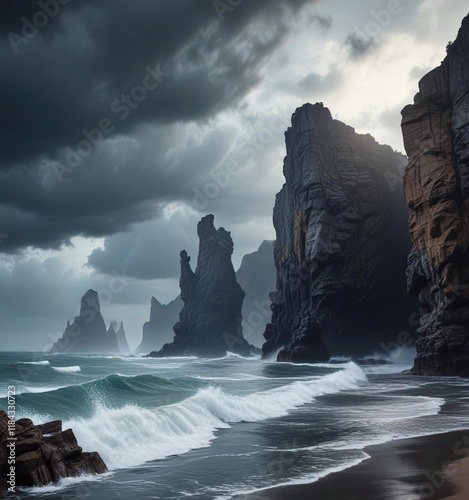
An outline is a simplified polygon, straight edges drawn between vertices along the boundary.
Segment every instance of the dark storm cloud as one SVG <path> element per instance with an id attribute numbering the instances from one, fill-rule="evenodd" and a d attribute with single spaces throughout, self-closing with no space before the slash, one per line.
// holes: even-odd
<path id="1" fill-rule="evenodd" d="M 161 219 L 156 221 L 144 223 L 138 226 L 130 233 L 117 234 L 106 238 L 104 248 L 95 249 L 88 258 L 88 265 L 101 273 L 110 274 L 116 269 L 125 268 L 127 275 L 140 279 L 161 279 L 179 277 L 180 272 L 179 253 L 183 249 L 196 258 L 198 242 L 196 233 L 197 217 L 192 217 L 187 221 L 174 221 Z"/>
<path id="2" fill-rule="evenodd" d="M 221 22 L 211 1 L 169 1 L 141 0 L 138 4 L 122 0 L 106 0 L 96 4 L 75 1 L 61 7 L 59 13 L 26 44 L 11 43 L 11 33 L 22 36 L 23 19 L 32 20 L 34 8 L 27 1 L 23 11 L 17 5 L 1 25 L 2 110 L 1 142 L 3 165 L 10 168 L 17 162 L 42 154 L 54 156 L 58 148 L 79 142 L 82 129 L 95 128 L 102 118 L 111 115 L 111 104 L 142 80 L 147 66 L 154 67 L 158 64 L 170 74 L 168 83 L 147 97 L 144 105 L 137 107 L 119 127 L 119 132 L 124 133 L 145 120 L 171 123 L 180 120 L 203 119 L 238 102 L 249 89 L 258 82 L 257 66 L 281 41 L 286 29 L 284 19 L 308 0 L 284 1 L 278 0 L 245 2 L 226 14 Z M 255 28 L 257 22 L 264 29 L 260 32 Z"/>
<path id="3" fill-rule="evenodd" d="M 197 143 L 176 132 L 177 127 L 145 127 L 132 137 L 120 137 L 104 143 L 69 175 L 65 175 L 62 182 L 57 178 L 55 169 L 49 166 L 43 171 L 36 171 L 34 167 L 13 169 L 4 175 L 0 187 L 0 232 L 8 234 L 0 248 L 4 252 L 14 252 L 16 248 L 31 245 L 41 248 L 57 248 L 75 235 L 102 236 L 129 229 L 133 223 L 147 220 L 158 215 L 162 204 L 181 199 L 191 199 L 193 184 L 211 168 L 212 162 L 219 162 L 229 147 L 230 130 L 212 130 Z"/>
<path id="4" fill-rule="evenodd" d="M 1 165 L 3 172 L 0 185 L 0 232 L 8 235 L 0 249 L 11 252 L 28 245 L 44 248 L 57 248 L 75 235 L 102 236 L 128 229 L 133 223 L 147 220 L 157 214 L 160 203 L 190 198 L 194 181 L 211 170 L 229 145 L 226 138 L 217 137 L 216 131 L 175 160 L 172 156 L 176 147 L 168 146 L 161 137 L 180 123 L 210 121 L 217 113 L 238 106 L 249 91 L 260 82 L 262 64 L 281 43 L 293 24 L 295 13 L 305 4 L 313 4 L 315 0 L 260 0 L 245 2 L 224 12 L 222 21 L 212 1 L 168 1 L 142 0 L 137 4 L 120 0 L 106 0 L 98 3 L 69 1 L 30 39 L 24 38 L 24 25 L 33 22 L 42 2 L 2 2 L 8 13 L 0 22 L 0 68 L 2 81 L 0 129 Z M 107 119 L 107 130 L 112 130 L 77 168 L 70 169 L 71 152 L 86 138 L 83 133 L 98 129 Z M 143 83 L 150 73 L 157 88 L 147 91 L 143 102 L 124 102 L 124 96 Z M 67 168 L 57 174 L 56 160 Z M 22 35 L 26 43 L 17 42 Z M 162 70 L 165 77 L 156 77 Z"/>
<path id="5" fill-rule="evenodd" d="M 284 131 L 289 125 L 275 115 L 251 117 L 245 123 L 246 130 L 230 147 L 220 146 L 220 152 L 231 149 L 231 153 L 222 159 L 216 169 L 192 179 L 192 198 L 186 201 L 192 210 L 176 203 L 169 209 L 175 209 L 175 213 L 169 218 L 164 216 L 152 221 L 136 225 L 128 232 L 111 235 L 105 238 L 103 248 L 96 248 L 88 258 L 88 265 L 98 272 L 111 274 L 114 269 L 124 266 L 128 275 L 138 279 L 148 280 L 173 278 L 178 279 L 180 274 L 179 253 L 185 248 L 196 263 L 198 242 L 196 228 L 202 214 L 211 213 L 215 215 L 217 227 L 222 226 L 231 231 L 235 246 L 234 261 L 239 261 L 243 254 L 253 251 L 259 246 L 262 231 L 271 226 L 272 211 L 275 195 L 280 189 L 284 181 L 280 166 L 284 156 Z M 219 132 L 213 141 L 221 144 L 235 134 L 228 129 Z M 228 174 L 227 165 L 237 165 L 237 169 Z M 210 149 L 215 152 L 215 144 Z"/>
<path id="6" fill-rule="evenodd" d="M 369 37 L 365 38 L 354 32 L 351 32 L 345 40 L 344 44 L 349 51 L 351 57 L 356 58 L 360 58 L 365 56 L 371 53 L 376 46 L 376 42 L 373 37 Z"/>

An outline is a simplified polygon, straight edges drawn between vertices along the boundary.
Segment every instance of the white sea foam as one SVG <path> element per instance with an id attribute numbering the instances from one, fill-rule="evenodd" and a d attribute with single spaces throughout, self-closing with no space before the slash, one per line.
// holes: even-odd
<path id="1" fill-rule="evenodd" d="M 117 359 L 125 361 L 135 361 L 144 358 L 144 356 L 138 355 L 128 354 L 130 355 L 103 355 L 91 356 L 95 358 L 110 359 Z"/>
<path id="2" fill-rule="evenodd" d="M 190 361 L 191 360 L 199 360 L 201 359 L 196 356 L 179 356 L 159 357 L 154 357 L 156 358 L 150 357 L 146 357 L 146 356 L 141 358 L 150 361 L 152 360 L 157 362 L 158 361 L 164 360 L 171 361 L 176 360 L 174 361 L 186 360 Z"/>
<path id="3" fill-rule="evenodd" d="M 413 365 L 413 362 L 416 355 L 415 347 L 397 347 L 388 353 L 382 352 L 375 352 L 371 354 L 364 357 L 363 360 L 372 361 L 383 361 L 398 364 Z"/>
<path id="4" fill-rule="evenodd" d="M 50 362 L 46 360 L 41 360 L 43 361 L 23 361 L 19 362 L 20 364 L 37 365 L 49 365 L 50 363 Z"/>
<path id="5" fill-rule="evenodd" d="M 55 483 L 50 483 L 49 485 L 38 487 L 21 488 L 21 491 L 27 492 L 29 495 L 38 496 L 47 495 L 56 493 L 66 488 L 76 487 L 76 491 L 75 493 L 78 498 L 89 496 L 92 491 L 89 486 L 83 483 L 90 482 L 98 482 L 113 475 L 111 473 L 104 473 L 106 474 L 94 475 L 83 475 L 79 477 L 70 477 L 61 479 Z"/>
<path id="6" fill-rule="evenodd" d="M 235 496 L 250 495 L 278 487 L 299 485 L 310 484 L 315 482 L 322 478 L 334 473 L 340 472 L 355 466 L 370 458 L 370 456 L 364 452 L 360 452 L 360 456 L 349 460 L 339 465 L 325 469 L 323 471 L 310 474 L 306 474 L 300 477 L 294 478 L 290 480 L 273 484 L 262 488 L 252 488 L 240 489 L 236 491 L 232 491 L 229 495 L 216 496 L 215 500 L 227 500 L 232 498 Z"/>
<path id="7" fill-rule="evenodd" d="M 352 358 L 351 357 L 337 356 L 336 357 L 332 357 L 330 360 L 331 363 L 345 363 L 350 362 Z"/>
<path id="8" fill-rule="evenodd" d="M 18 388 L 16 393 L 17 395 L 31 393 L 36 394 L 50 392 L 69 387 L 69 386 L 66 385 L 64 386 L 42 387 L 26 386 Z"/>
<path id="9" fill-rule="evenodd" d="M 51 367 L 56 371 L 62 373 L 73 373 L 80 372 L 81 370 L 80 366 L 69 366 L 65 367 Z"/>
<path id="10" fill-rule="evenodd" d="M 388 396 L 390 400 L 395 399 L 395 403 L 393 407 L 392 404 L 387 405 L 385 416 L 383 415 L 382 410 L 379 410 L 379 421 L 384 422 L 389 422 L 410 419 L 412 420 L 419 417 L 431 416 L 436 415 L 440 412 L 441 408 L 445 403 L 445 399 L 422 396 Z"/>
<path id="11" fill-rule="evenodd" d="M 182 402 L 152 410 L 130 405 L 118 409 L 107 408 L 98 402 L 96 411 L 91 419 L 80 419 L 65 423 L 67 427 L 73 428 L 80 444 L 84 449 L 97 450 L 111 470 L 121 468 L 135 466 L 147 461 L 164 458 L 171 455 L 186 453 L 192 449 L 209 446 L 218 429 L 228 428 L 232 424 L 239 422 L 255 422 L 287 415 L 290 411 L 303 405 L 324 394 L 332 394 L 345 390 L 356 389 L 362 383 L 366 382 L 366 377 L 361 369 L 351 362 L 345 369 L 313 380 L 299 381 L 266 391 L 240 396 L 225 394 L 218 386 L 201 389 L 193 396 Z"/>
<path id="12" fill-rule="evenodd" d="M 208 376 L 196 376 L 195 378 L 202 380 L 219 381 L 233 381 L 237 382 L 252 381 L 262 380 L 279 381 L 288 381 L 303 380 L 301 381 L 309 380 L 314 377 L 266 377 L 264 376 L 245 373 L 237 373 L 233 377 L 215 376 L 212 377 Z"/>

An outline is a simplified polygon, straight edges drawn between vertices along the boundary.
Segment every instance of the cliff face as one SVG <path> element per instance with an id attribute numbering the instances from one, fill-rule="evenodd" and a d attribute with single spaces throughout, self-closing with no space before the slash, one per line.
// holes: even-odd
<path id="1" fill-rule="evenodd" d="M 407 160 L 388 146 L 379 145 L 370 135 L 358 135 L 352 127 L 332 119 L 330 111 L 321 104 L 307 104 L 297 109 L 292 118 L 292 125 L 285 134 L 287 154 L 284 161 L 285 184 L 277 196 L 273 216 L 277 239 L 274 245 L 274 256 L 277 273 L 276 291 L 272 295 L 272 322 L 266 326 L 263 354 L 267 355 L 279 349 L 278 360 L 305 361 L 328 360 L 330 355 L 362 355 L 378 350 L 383 342 L 396 342 L 399 333 L 409 325 L 409 316 L 418 309 L 416 302 L 407 296 L 405 278 L 406 261 L 410 246 L 407 225 L 407 210 L 402 192 L 402 180 L 398 169 Z"/>
<path id="2" fill-rule="evenodd" d="M 185 304 L 181 311 L 179 321 L 174 327 L 175 336 L 172 344 L 166 344 L 160 352 L 151 352 L 151 356 L 193 355 L 208 357 L 224 356 L 228 351 L 246 355 L 250 355 L 250 347 L 243 336 L 241 324 L 242 319 L 241 312 L 244 293 L 237 282 L 231 259 L 233 244 L 230 233 L 223 228 L 215 229 L 213 215 L 206 215 L 198 224 L 197 231 L 199 238 L 199 251 L 196 272 L 191 271 L 190 258 L 185 251 L 181 251 L 181 276 L 180 280 L 181 298 Z"/>
<path id="3" fill-rule="evenodd" d="M 238 282 L 245 293 L 242 311 L 244 337 L 251 343 L 260 347 L 264 341 L 263 335 L 266 325 L 271 319 L 270 301 L 269 294 L 275 289 L 276 275 L 276 271 L 273 256 L 273 241 L 264 241 L 256 252 L 251 253 L 244 256 L 240 267 L 236 273 L 236 277 Z"/>
<path id="4" fill-rule="evenodd" d="M 151 300 L 150 320 L 144 324 L 143 329 L 142 341 L 136 351 L 138 353 L 147 353 L 155 350 L 159 350 L 166 343 L 171 342 L 174 335 L 173 326 L 177 321 L 181 310 L 184 304 L 179 295 L 176 299 L 167 304 L 162 304 L 153 296 Z"/>
<path id="5" fill-rule="evenodd" d="M 426 375 L 469 375 L 469 130 L 469 17 L 464 20 L 457 39 L 448 49 L 448 55 L 439 67 L 428 74 L 419 82 L 419 93 L 415 96 L 414 103 L 403 109 L 402 129 L 409 162 L 404 178 L 405 196 L 410 209 L 409 225 L 413 248 L 409 259 L 408 276 L 408 287 L 413 294 L 418 295 L 426 312 L 421 318 L 416 359 L 412 373 Z"/>
<path id="6" fill-rule="evenodd" d="M 98 352 L 102 353 L 119 352 L 116 335 L 113 329 L 108 331 L 106 329 L 105 323 L 100 311 L 99 297 L 96 291 L 89 289 L 81 300 L 80 314 L 75 319 L 73 323 L 67 322 L 67 326 L 61 339 L 56 342 L 52 347 L 51 352 Z"/>

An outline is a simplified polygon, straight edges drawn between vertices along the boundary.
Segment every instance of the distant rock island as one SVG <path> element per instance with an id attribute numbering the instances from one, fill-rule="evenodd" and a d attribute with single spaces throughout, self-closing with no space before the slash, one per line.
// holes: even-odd
<path id="1" fill-rule="evenodd" d="M 89 289 L 82 298 L 79 316 L 75 317 L 74 323 L 67 322 L 67 326 L 63 335 L 53 346 L 50 352 L 55 353 L 71 353 L 75 352 L 86 353 L 120 353 L 118 338 L 113 323 L 106 331 L 106 326 L 100 310 L 100 306 L 98 294 L 95 290 Z M 122 323 L 119 331 L 120 343 L 124 348 L 127 343 Z"/>
<path id="2" fill-rule="evenodd" d="M 273 219 L 277 237 L 274 247 L 274 256 L 277 273 L 276 291 L 273 295 L 273 317 L 265 332 L 264 356 L 279 351 L 278 361 L 313 362 L 326 361 L 333 355 L 361 356 L 380 349 L 380 343 L 395 341 L 401 330 L 409 328 L 409 318 L 418 308 L 417 302 L 407 294 L 405 272 L 410 243 L 407 224 L 408 212 L 402 190 L 401 166 L 405 165 L 407 159 L 388 146 L 380 145 L 369 135 L 358 135 L 353 128 L 333 119 L 329 110 L 320 103 L 303 105 L 292 115 L 292 125 L 285 134 L 287 154 L 283 166 L 286 183 L 276 197 Z"/>
<path id="3" fill-rule="evenodd" d="M 10 421 L 6 412 L 0 409 L 0 492 L 8 491 L 10 467 L 9 462 L 10 450 L 7 446 L 8 440 L 12 435 L 16 438 L 14 451 L 15 457 L 14 474 L 13 479 L 15 486 L 43 486 L 67 477 L 75 477 L 83 475 L 93 475 L 107 472 L 107 468 L 100 456 L 97 452 L 83 452 L 76 439 L 72 429 L 62 430 L 62 422 L 58 420 L 35 426 L 31 419 L 25 418 L 15 421 Z"/>
<path id="4" fill-rule="evenodd" d="M 214 215 L 207 215 L 198 223 L 197 232 L 199 239 L 199 253 L 195 272 L 191 269 L 190 258 L 185 250 L 181 252 L 181 275 L 180 279 L 181 297 L 184 305 L 180 313 L 179 321 L 174 327 L 175 336 L 172 343 L 165 344 L 161 350 L 149 353 L 154 357 L 189 355 L 195 355 L 203 357 L 221 357 L 230 352 L 248 356 L 256 350 L 243 338 L 241 309 L 245 294 L 237 282 L 231 259 L 233 251 L 233 241 L 229 232 L 222 228 L 214 229 Z"/>
<path id="5" fill-rule="evenodd" d="M 426 311 L 421 320 L 417 345 L 417 355 L 412 373 L 422 375 L 460 375 L 469 376 L 469 17 L 465 17 L 455 43 L 448 45 L 447 56 L 439 67 L 427 74 L 419 83 L 419 90 L 412 104 L 402 110 L 402 129 L 409 162 L 404 179 L 405 194 L 410 210 L 410 230 L 413 246 L 409 259 L 408 276 L 409 291 L 418 296 Z"/>
<path id="6" fill-rule="evenodd" d="M 258 250 L 244 256 L 241 264 L 236 274 L 236 279 L 245 293 L 242 309 L 243 320 L 242 324 L 244 337 L 253 345 L 261 347 L 264 342 L 263 332 L 271 317 L 269 294 L 275 289 L 275 280 L 276 272 L 273 257 L 273 241 L 263 241 Z M 146 353 L 160 349 L 166 343 L 171 342 L 174 336 L 173 328 L 178 319 L 184 303 L 179 295 L 176 299 L 167 304 L 162 304 L 153 296 L 151 300 L 150 320 L 144 324 L 141 343 L 135 353 Z"/>
<path id="7" fill-rule="evenodd" d="M 276 282 L 276 271 L 273 254 L 273 247 L 274 241 L 267 241 L 262 242 L 258 250 L 243 257 L 240 267 L 236 273 L 236 277 L 238 282 L 245 293 L 242 310 L 243 322 L 243 330 L 244 336 L 248 341 L 256 346 L 261 347 L 265 340 L 263 336 L 266 325 L 270 322 L 272 314 L 270 307 L 271 302 L 269 294 L 275 290 Z"/>
<path id="8" fill-rule="evenodd" d="M 148 353 L 155 350 L 159 350 L 165 343 L 170 343 L 174 336 L 174 332 L 173 328 L 178 320 L 179 314 L 184 304 L 179 295 L 176 299 L 167 304 L 162 304 L 154 297 L 151 298 L 150 320 L 143 325 L 142 340 L 135 353 Z"/>

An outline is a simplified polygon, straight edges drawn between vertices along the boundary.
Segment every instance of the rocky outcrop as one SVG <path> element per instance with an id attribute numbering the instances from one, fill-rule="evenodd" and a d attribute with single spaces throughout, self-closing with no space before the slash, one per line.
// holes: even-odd
<path id="1" fill-rule="evenodd" d="M 191 270 L 190 259 L 185 250 L 181 252 L 181 273 L 180 282 L 181 296 L 184 306 L 180 313 L 179 321 L 174 327 L 174 342 L 165 345 L 159 352 L 152 352 L 149 356 L 164 356 L 195 355 L 203 357 L 220 357 L 232 352 L 247 356 L 254 350 L 244 339 L 241 324 L 242 320 L 241 311 L 244 293 L 237 282 L 231 259 L 233 251 L 233 241 L 229 232 L 222 228 L 214 229 L 214 215 L 206 215 L 198 224 L 199 250 L 197 264 L 195 272 Z"/>
<path id="2" fill-rule="evenodd" d="M 142 340 L 135 353 L 146 353 L 161 349 L 164 344 L 171 342 L 174 336 L 173 327 L 178 320 L 179 314 L 184 304 L 179 295 L 176 299 L 167 304 L 162 304 L 153 296 L 151 300 L 150 320 L 144 324 Z"/>
<path id="3" fill-rule="evenodd" d="M 99 297 L 96 291 L 89 289 L 81 300 L 80 314 L 75 319 L 73 323 L 67 322 L 67 326 L 61 339 L 56 342 L 51 349 L 52 353 L 84 352 L 93 353 L 114 353 L 119 351 L 116 335 L 114 329 L 107 331 L 105 323 L 100 311 Z"/>
<path id="4" fill-rule="evenodd" d="M 0 491 L 21 486 L 43 486 L 66 477 L 74 477 L 108 472 L 106 466 L 97 452 L 83 452 L 74 435 L 72 429 L 62 430 L 62 421 L 54 421 L 40 425 L 36 425 L 29 419 L 25 418 L 15 421 L 9 419 L 6 411 L 0 411 Z"/>
<path id="5" fill-rule="evenodd" d="M 236 273 L 236 279 L 245 293 L 242 309 L 242 325 L 244 337 L 255 346 L 261 347 L 264 341 L 263 335 L 265 327 L 271 316 L 269 293 L 275 289 L 275 267 L 273 259 L 273 241 L 264 241 L 257 251 L 244 256 L 240 267 Z M 151 300 L 150 320 L 144 324 L 142 341 L 135 353 L 146 353 L 158 350 L 166 343 L 171 342 L 174 336 L 173 327 L 178 320 L 180 312 L 184 304 L 180 296 L 167 304 L 162 304 L 153 296 Z"/>
<path id="6" fill-rule="evenodd" d="M 418 296 L 426 311 L 421 318 L 415 363 L 412 373 L 423 375 L 469 375 L 469 17 L 464 20 L 456 41 L 448 46 L 447 56 L 440 66 L 429 73 L 420 81 L 419 90 L 412 104 L 402 110 L 402 127 L 405 145 L 410 160 L 404 178 L 405 196 L 410 209 L 409 225 L 413 248 L 409 258 L 408 277 L 409 291 Z"/>
<path id="7" fill-rule="evenodd" d="M 272 322 L 266 326 L 263 354 L 268 355 L 279 350 L 278 360 L 311 362 L 328 360 L 330 355 L 345 355 L 360 356 L 381 350 L 382 343 L 395 342 L 400 332 L 409 328 L 409 316 L 417 310 L 417 303 L 406 294 L 405 272 L 410 243 L 407 225 L 407 208 L 403 196 L 400 169 L 406 162 L 406 158 L 389 147 L 380 145 L 369 135 L 360 135 L 351 127 L 332 119 L 330 111 L 321 104 L 305 104 L 292 115 L 292 125 L 285 134 L 287 154 L 284 161 L 285 185 L 277 195 L 273 216 L 277 239 L 273 249 L 277 275 L 276 291 L 272 295 Z"/>
<path id="8" fill-rule="evenodd" d="M 275 289 L 276 277 L 276 271 L 273 256 L 273 241 L 263 241 L 258 250 L 243 257 L 241 265 L 236 273 L 236 277 L 238 282 L 245 293 L 242 310 L 243 322 L 242 324 L 244 336 L 248 341 L 254 345 L 261 347 L 264 341 L 263 333 L 267 324 L 271 318 L 270 302 L 269 294 Z"/>

